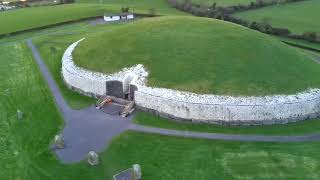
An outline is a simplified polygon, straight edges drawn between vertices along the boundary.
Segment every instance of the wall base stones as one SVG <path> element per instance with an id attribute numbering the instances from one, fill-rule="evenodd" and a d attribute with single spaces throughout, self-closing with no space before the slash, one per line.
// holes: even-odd
<path id="1" fill-rule="evenodd" d="M 258 97 L 253 96 L 247 97 L 242 96 L 240 97 L 212 95 L 204 94 L 204 95 L 161 88 L 146 87 L 146 80 L 148 73 L 142 65 L 137 65 L 130 68 L 125 68 L 117 73 L 107 75 L 101 73 L 88 71 L 75 65 L 72 59 L 72 52 L 76 46 L 82 39 L 69 46 L 64 55 L 62 61 L 62 75 L 65 82 L 70 88 L 83 94 L 92 97 L 97 97 L 106 93 L 107 89 L 114 91 L 124 91 L 122 92 L 113 92 L 121 97 L 125 94 L 134 94 L 134 101 L 139 109 L 162 117 L 179 121 L 187 121 L 195 123 L 221 124 L 224 125 L 261 125 L 282 124 L 320 117 L 320 89 L 311 89 L 304 92 L 292 95 L 277 95 Z M 112 87 L 112 82 L 119 82 L 116 87 Z M 119 87 L 119 83 L 122 83 L 122 87 Z"/>

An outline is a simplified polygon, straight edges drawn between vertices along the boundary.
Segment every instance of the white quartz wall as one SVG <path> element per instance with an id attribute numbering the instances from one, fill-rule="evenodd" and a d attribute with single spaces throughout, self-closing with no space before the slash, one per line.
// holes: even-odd
<path id="1" fill-rule="evenodd" d="M 135 82 L 140 85 L 145 83 L 145 80 L 148 74 L 146 70 L 139 64 L 130 68 L 125 68 L 118 72 L 113 74 L 109 74 L 109 75 L 101 73 L 89 71 L 83 68 L 76 66 L 73 61 L 72 54 L 74 49 L 80 42 L 84 40 L 84 38 L 69 46 L 65 52 L 62 59 L 62 75 L 65 82 L 68 86 L 82 91 L 85 94 L 101 95 L 105 94 L 106 90 L 106 82 L 115 80 L 124 82 L 130 74 L 131 79 L 139 79 Z M 128 87 L 125 86 L 124 89 Z"/>
<path id="2" fill-rule="evenodd" d="M 142 65 L 137 65 L 130 68 L 125 68 L 117 73 L 108 75 L 96 72 L 92 72 L 76 66 L 72 59 L 72 51 L 82 39 L 70 45 L 63 56 L 62 69 L 62 75 L 67 85 L 86 93 L 83 94 L 90 94 L 101 95 L 105 93 L 106 89 L 106 81 L 117 80 L 123 82 L 123 89 L 128 91 L 128 84 L 136 85 L 138 90 L 135 93 L 135 101 L 138 107 L 156 112 L 159 114 L 163 114 L 180 119 L 185 119 L 194 121 L 211 123 L 216 121 L 229 122 L 239 122 L 260 121 L 266 123 L 274 124 L 274 121 L 281 120 L 281 124 L 293 120 L 300 120 L 317 117 L 320 112 L 320 89 L 313 89 L 294 95 L 281 95 L 258 97 L 239 97 L 208 95 L 201 95 L 192 93 L 173 90 L 162 88 L 154 88 L 146 86 L 146 80 L 148 73 Z"/>
<path id="3" fill-rule="evenodd" d="M 320 110 L 320 90 L 316 89 L 311 90 L 295 95 L 274 96 L 256 97 L 234 97 L 226 96 L 204 95 L 200 95 L 184 92 L 158 88 L 140 87 L 138 91 L 135 92 L 135 101 L 138 106 L 149 109 L 158 111 L 160 113 L 168 114 L 181 119 L 188 119 L 194 121 L 205 121 L 210 123 L 210 121 L 253 121 L 276 120 L 299 120 L 313 117 L 319 114 Z M 273 124 L 276 122 L 269 122 Z"/>

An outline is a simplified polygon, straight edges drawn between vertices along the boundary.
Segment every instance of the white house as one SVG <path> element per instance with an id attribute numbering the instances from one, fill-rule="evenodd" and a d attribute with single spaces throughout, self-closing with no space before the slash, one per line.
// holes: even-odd
<path id="1" fill-rule="evenodd" d="M 5 6 L 1 5 L 0 6 L 0 11 L 5 10 Z"/>
<path id="2" fill-rule="evenodd" d="M 120 16 L 116 16 L 118 15 L 114 16 L 104 16 L 104 20 L 107 22 L 119 21 L 120 20 Z"/>
<path id="3" fill-rule="evenodd" d="M 121 15 L 105 15 L 104 18 L 105 21 L 108 22 L 118 21 L 123 20 L 130 20 L 134 19 L 134 15 L 132 14 L 123 14 Z"/>

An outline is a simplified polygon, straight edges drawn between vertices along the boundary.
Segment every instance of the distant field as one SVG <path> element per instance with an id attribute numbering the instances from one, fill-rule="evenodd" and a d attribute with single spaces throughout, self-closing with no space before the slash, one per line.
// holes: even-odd
<path id="1" fill-rule="evenodd" d="M 253 1 L 256 1 L 254 0 L 192 0 L 193 3 L 199 4 L 212 5 L 214 3 L 218 4 L 216 5 L 219 6 L 228 6 L 242 4 L 242 5 L 246 5 Z"/>
<path id="2" fill-rule="evenodd" d="M 184 13 L 173 8 L 171 8 L 167 2 L 167 0 L 77 0 L 77 2 L 82 3 L 95 3 L 99 4 L 100 2 L 104 4 L 112 5 L 125 6 L 129 6 L 131 11 L 136 11 L 138 10 L 146 13 L 150 11 L 150 9 L 154 9 L 157 14 L 182 14 L 186 15 L 186 13 Z"/>
<path id="3" fill-rule="evenodd" d="M 306 47 L 307 47 L 319 50 L 320 52 L 320 43 L 314 43 L 302 40 L 297 39 L 293 39 L 282 37 L 275 37 L 279 39 L 279 40 L 283 40 L 282 41 L 294 44 L 299 45 Z"/>
<path id="4" fill-rule="evenodd" d="M 75 20 L 87 17 L 102 15 L 105 11 L 112 12 L 119 12 L 119 7 L 105 5 L 105 6 L 94 5 L 84 4 L 74 4 L 70 5 L 49 6 L 43 7 L 25 8 L 21 9 L 1 12 L 0 17 L 0 34 L 4 34 L 13 32 L 35 28 L 67 21 Z"/>
<path id="5" fill-rule="evenodd" d="M 293 3 L 277 6 L 271 6 L 260 9 L 242 12 L 235 15 L 237 16 L 252 21 L 259 21 L 257 22 L 265 21 L 270 22 L 273 26 L 278 27 L 288 28 L 290 30 L 295 33 L 312 32 L 316 32 L 320 33 L 320 21 L 318 20 L 320 13 L 319 15 L 320 0 L 310 0 L 306 1 Z"/>
<path id="6" fill-rule="evenodd" d="M 151 1 L 126 1 L 131 3 L 115 1 L 111 1 L 107 3 L 102 5 L 98 4 L 92 4 L 86 3 L 66 5 L 50 6 L 29 8 L 25 8 L 11 11 L 1 12 L 0 17 L 0 35 L 3 34 L 35 28 L 68 21 L 77 20 L 83 18 L 97 16 L 101 16 L 105 13 L 121 13 L 121 5 L 132 5 L 131 10 L 138 13 L 149 13 L 150 8 L 155 8 L 155 12 L 158 14 L 186 14 L 170 7 L 164 1 L 160 0 L 149 2 Z M 93 3 L 95 1 L 89 1 Z"/>

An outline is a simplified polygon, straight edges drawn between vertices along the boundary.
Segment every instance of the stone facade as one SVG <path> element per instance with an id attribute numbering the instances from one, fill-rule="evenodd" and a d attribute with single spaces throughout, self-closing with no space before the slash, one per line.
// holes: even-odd
<path id="1" fill-rule="evenodd" d="M 106 83 L 109 81 L 118 81 L 123 83 L 123 91 L 134 93 L 134 99 L 137 106 L 141 109 L 160 116 L 176 120 L 186 120 L 199 123 L 221 124 L 244 125 L 284 124 L 290 122 L 294 122 L 318 117 L 320 114 L 320 89 L 312 89 L 293 95 L 278 95 L 258 97 L 240 97 L 209 95 L 204 95 L 161 88 L 146 87 L 146 80 L 148 73 L 142 65 L 137 65 L 130 68 L 125 68 L 119 72 L 108 75 L 96 72 L 92 72 L 76 66 L 72 60 L 72 51 L 81 40 L 71 45 L 66 51 L 63 57 L 62 70 L 63 77 L 68 86 L 81 92 L 88 95 L 94 96 L 103 95 L 106 91 Z"/>

